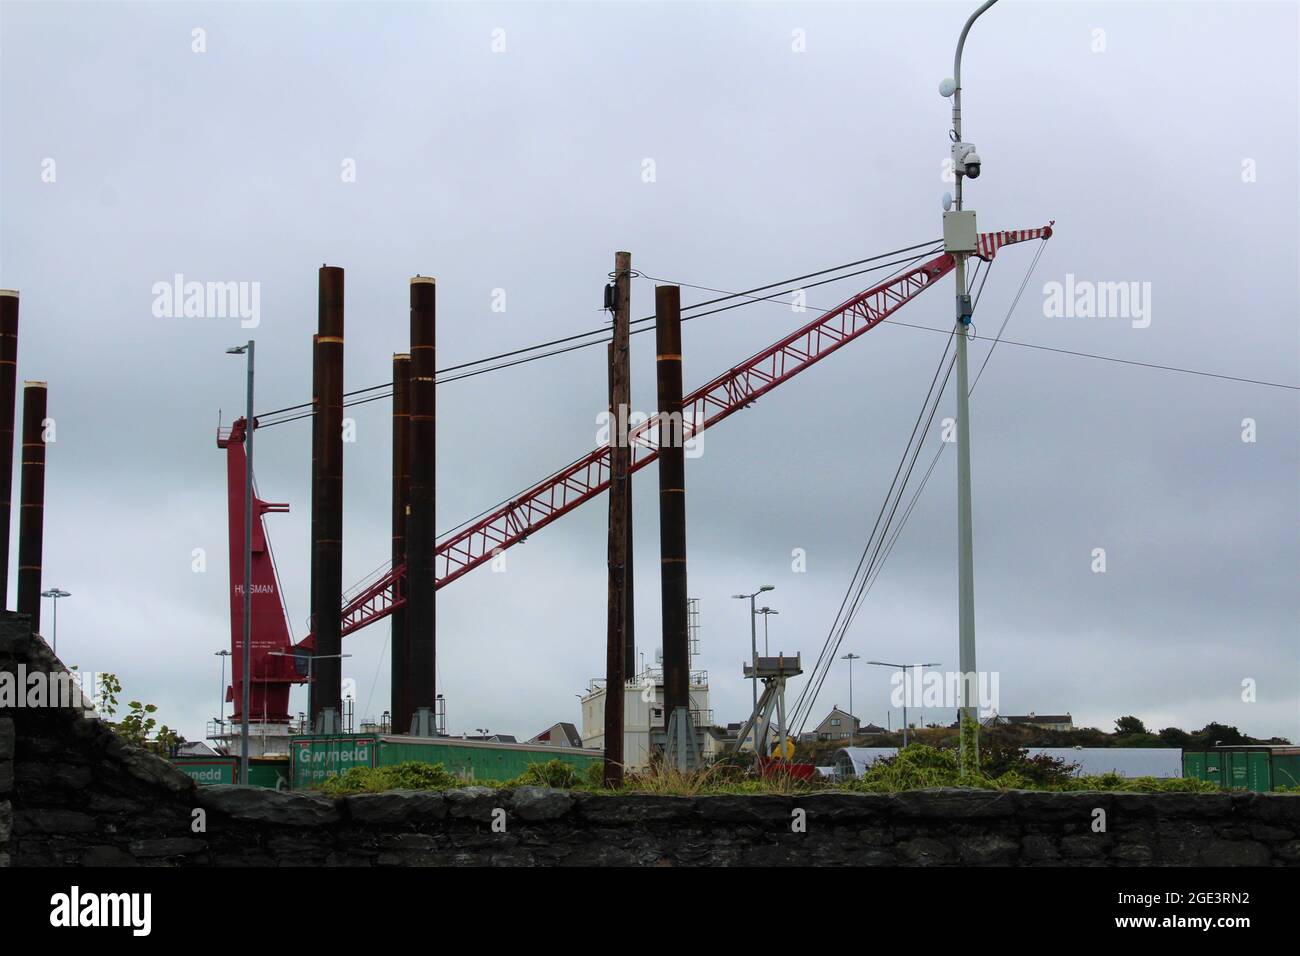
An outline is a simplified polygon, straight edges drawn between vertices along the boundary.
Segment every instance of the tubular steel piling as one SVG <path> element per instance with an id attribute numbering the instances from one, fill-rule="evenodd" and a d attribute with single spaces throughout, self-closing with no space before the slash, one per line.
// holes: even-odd
<path id="1" fill-rule="evenodd" d="M 409 396 L 411 356 L 402 352 L 393 356 L 392 459 L 392 534 L 391 557 L 394 568 L 406 561 L 406 513 L 410 489 L 410 435 Z M 398 607 L 391 614 L 391 689 L 390 718 L 392 733 L 405 733 L 409 730 L 411 714 L 408 697 L 407 678 L 410 666 L 406 608 Z"/>
<path id="2" fill-rule="evenodd" d="M 46 458 L 44 432 L 47 415 L 47 386 L 45 382 L 29 381 L 23 387 L 22 442 L 19 539 L 18 546 L 17 611 L 30 617 L 32 631 L 39 634 L 40 626 L 45 462 Z"/>
<path id="3" fill-rule="evenodd" d="M 409 645 L 408 704 L 414 718 L 413 731 L 424 734 L 433 734 L 436 713 L 435 552 L 436 545 L 435 506 L 436 405 L 435 380 L 436 281 L 432 278 L 417 276 L 410 280 L 409 466 L 410 479 L 406 529 L 406 616 Z"/>
<path id="4" fill-rule="evenodd" d="M 2 505 L 0 516 L 0 607 L 8 608 L 8 579 L 9 568 L 15 414 L 16 408 L 16 369 L 19 308 L 19 293 L 14 290 L 0 290 L 0 501 Z"/>
<path id="5" fill-rule="evenodd" d="M 684 425 L 682 413 L 682 377 L 680 291 L 678 286 L 656 286 L 656 364 L 659 416 L 659 469 L 663 673 L 665 687 L 664 710 L 666 721 L 682 707 L 689 712 L 689 658 L 684 461 Z"/>
<path id="6" fill-rule="evenodd" d="M 343 434 L 344 272 L 340 267 L 322 266 L 319 271 L 318 302 L 318 334 L 314 340 L 318 378 L 314 395 L 314 441 L 316 456 L 314 463 L 313 490 L 312 613 L 316 660 L 313 666 L 313 722 L 321 733 L 340 732 L 342 677 L 341 642 L 342 613 Z"/>

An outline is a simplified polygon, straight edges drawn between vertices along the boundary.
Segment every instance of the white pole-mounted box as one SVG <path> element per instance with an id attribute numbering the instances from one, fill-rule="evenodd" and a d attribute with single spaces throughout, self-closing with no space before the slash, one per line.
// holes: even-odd
<path id="1" fill-rule="evenodd" d="M 974 210 L 951 210 L 943 213 L 943 232 L 945 253 L 966 253 L 975 252 L 978 247 L 978 235 L 976 223 L 976 215 Z"/>

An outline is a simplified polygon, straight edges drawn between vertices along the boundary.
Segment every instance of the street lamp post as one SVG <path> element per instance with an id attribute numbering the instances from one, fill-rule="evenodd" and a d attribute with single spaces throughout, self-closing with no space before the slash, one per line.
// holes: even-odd
<path id="1" fill-rule="evenodd" d="M 773 590 L 775 586 L 763 585 L 757 591 L 750 594 L 742 594 L 732 595 L 733 599 L 749 599 L 751 611 L 751 648 L 752 656 L 751 660 L 753 671 L 751 678 L 752 688 L 752 713 L 757 715 L 757 668 L 756 631 L 756 613 L 755 599 L 758 594 Z M 756 755 L 760 753 L 760 749 L 757 734 L 757 724 L 755 720 L 754 735 L 754 746 Z M 743 742 L 737 741 L 737 749 Z"/>
<path id="2" fill-rule="evenodd" d="M 226 692 L 225 681 L 225 668 L 226 658 L 231 656 L 231 652 L 227 649 L 222 650 L 214 653 L 214 656 L 218 656 L 222 658 L 221 665 L 221 676 L 219 700 L 218 721 L 218 734 L 224 734 L 224 708 Z"/>
<path id="3" fill-rule="evenodd" d="M 768 619 L 770 615 L 779 615 L 779 611 L 765 606 L 756 611 L 764 616 L 764 648 L 765 656 L 769 656 L 768 633 Z"/>
<path id="4" fill-rule="evenodd" d="M 904 684 L 903 689 L 903 746 L 905 749 L 908 745 L 907 701 L 909 691 L 907 670 L 914 668 L 923 668 L 927 666 L 940 666 L 934 662 L 906 664 L 898 664 L 873 660 L 866 662 L 870 665 L 889 667 L 903 671 Z"/>
<path id="5" fill-rule="evenodd" d="M 227 349 L 227 354 L 247 354 L 247 364 L 245 451 L 243 614 L 242 667 L 240 785 L 248 785 L 249 765 L 249 729 L 251 638 L 252 519 L 253 515 L 253 446 L 255 426 L 254 405 L 254 364 L 255 342 L 251 339 L 244 345 Z"/>
<path id="6" fill-rule="evenodd" d="M 42 592 L 40 596 L 52 599 L 53 605 L 53 630 L 52 634 L 53 646 L 53 652 L 57 657 L 57 606 L 59 598 L 65 598 L 71 596 L 70 592 L 55 587 Z"/>
<path id="7" fill-rule="evenodd" d="M 853 661 L 860 659 L 860 655 L 850 652 L 840 658 L 849 661 L 849 699 L 850 705 L 849 709 L 850 723 L 850 728 L 852 727 L 852 720 L 854 716 L 853 691 L 853 680 L 852 673 Z M 850 729 L 849 738 L 851 746 L 852 743 L 852 730 Z"/>
<path id="8" fill-rule="evenodd" d="M 973 583 L 973 546 L 970 459 L 969 400 L 967 340 L 972 308 L 966 285 L 967 251 L 954 251 L 956 290 L 957 439 L 959 572 L 959 658 L 961 697 L 959 720 L 960 759 L 963 772 L 978 769 L 978 723 L 971 692 L 976 672 Z M 987 0 L 967 20 L 961 32 L 955 53 L 953 77 L 940 85 L 940 94 L 952 97 L 952 130 L 956 211 L 962 212 L 963 178 L 968 175 L 973 178 L 979 175 L 980 163 L 973 146 L 962 142 L 961 113 L 961 58 L 966 38 L 975 20 L 991 7 L 997 0 Z"/>

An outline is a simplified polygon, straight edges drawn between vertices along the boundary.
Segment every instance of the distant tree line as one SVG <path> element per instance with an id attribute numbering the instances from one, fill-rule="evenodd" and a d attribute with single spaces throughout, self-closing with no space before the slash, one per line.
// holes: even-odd
<path id="1" fill-rule="evenodd" d="M 1288 745 L 1290 740 L 1278 737 L 1264 739 L 1249 737 L 1233 726 L 1212 722 L 1197 730 L 1186 731 L 1176 727 L 1168 727 L 1152 733 L 1139 717 L 1128 715 L 1116 719 L 1114 732 L 1084 727 L 1068 731 L 1052 730 L 1021 724 L 982 727 L 980 731 L 981 750 L 992 748 L 999 753 L 1029 748 L 1096 748 L 1119 747 L 1153 748 L 1166 747 L 1193 751 L 1212 749 L 1216 746 L 1273 744 Z M 908 743 L 920 743 L 939 748 L 958 746 L 957 727 L 933 725 L 908 730 Z M 846 744 L 845 740 L 800 742 L 797 759 L 806 760 L 827 756 Z M 881 747 L 902 747 L 901 730 L 875 735 L 857 735 L 852 742 L 854 746 Z"/>

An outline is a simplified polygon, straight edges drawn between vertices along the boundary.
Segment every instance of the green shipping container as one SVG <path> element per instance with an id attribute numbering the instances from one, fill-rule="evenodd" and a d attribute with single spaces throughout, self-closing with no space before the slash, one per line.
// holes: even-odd
<path id="1" fill-rule="evenodd" d="M 201 785 L 231 785 L 236 783 L 238 760 L 234 758 L 219 757 L 207 758 L 196 758 L 179 757 L 171 760 L 177 767 Z"/>
<path id="2" fill-rule="evenodd" d="M 1273 757 L 1273 767 L 1272 780 L 1274 789 L 1281 787 L 1296 788 L 1300 787 L 1300 752 L 1288 752 L 1278 753 L 1274 752 Z"/>
<path id="3" fill-rule="evenodd" d="M 290 752 L 292 789 L 305 790 L 317 786 L 330 776 L 340 774 L 355 766 L 374 767 L 378 738 L 374 736 L 337 735 L 322 737 L 290 737 Z"/>
<path id="4" fill-rule="evenodd" d="M 239 758 L 218 756 L 209 758 L 183 757 L 174 758 L 171 762 L 201 785 L 235 785 L 238 781 Z M 279 790 L 290 788 L 290 761 L 286 758 L 250 758 L 249 785 Z"/>
<path id="5" fill-rule="evenodd" d="M 443 765 L 446 770 L 470 780 L 485 781 L 504 781 L 518 776 L 531 765 L 557 759 L 582 771 L 604 759 L 601 751 L 539 745 L 382 735 L 355 736 L 341 735 L 332 737 L 292 737 L 290 743 L 293 789 L 300 790 L 317 786 L 332 774 L 341 773 L 354 766 L 381 767 L 412 761 Z"/>
<path id="6" fill-rule="evenodd" d="M 254 758 L 250 759 L 249 778 L 249 785 L 277 790 L 290 790 L 291 772 L 290 761 L 286 756 L 276 758 Z"/>
<path id="7" fill-rule="evenodd" d="M 1253 747 L 1225 748 L 1204 752 L 1185 751 L 1183 757 L 1184 776 L 1210 781 L 1225 789 L 1237 789 L 1255 792 L 1269 792 L 1280 786 L 1292 787 L 1300 784 L 1300 748 L 1289 746 L 1251 746 Z"/>

